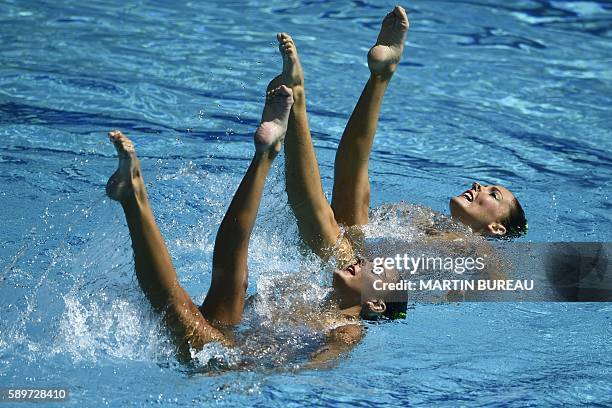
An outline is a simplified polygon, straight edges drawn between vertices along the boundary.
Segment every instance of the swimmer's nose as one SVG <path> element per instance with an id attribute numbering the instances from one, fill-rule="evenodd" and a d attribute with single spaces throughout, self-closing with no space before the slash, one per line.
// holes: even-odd
<path id="1" fill-rule="evenodd" d="M 481 186 L 478 182 L 474 182 L 472 185 L 472 189 L 476 191 L 480 191 L 481 190 Z"/>

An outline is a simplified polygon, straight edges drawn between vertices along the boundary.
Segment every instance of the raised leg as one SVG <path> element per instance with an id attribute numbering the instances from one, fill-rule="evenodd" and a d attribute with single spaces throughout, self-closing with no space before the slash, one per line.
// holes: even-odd
<path id="1" fill-rule="evenodd" d="M 290 205 L 296 217 L 301 237 L 304 241 L 314 252 L 324 257 L 330 256 L 329 249 L 335 245 L 340 235 L 340 229 L 334 218 L 333 212 L 323 192 L 318 165 L 308 124 L 304 86 L 304 79 L 296 47 L 292 38 L 287 33 L 280 33 L 277 37 L 281 54 L 283 59 L 283 72 L 273 80 L 269 86 L 273 87 L 282 84 L 292 88 L 293 92 L 294 103 L 290 113 L 285 144 L 285 166 L 286 188 Z"/>
<path id="2" fill-rule="evenodd" d="M 368 63 L 371 73 L 344 131 L 336 154 L 332 206 L 337 222 L 350 226 L 367 224 L 370 198 L 370 189 L 368 171 L 369 157 L 378 122 L 379 114 L 384 94 L 403 52 L 404 43 L 409 24 L 405 10 L 397 5 L 384 19 L 376 43 L 368 52 Z"/>
<path id="3" fill-rule="evenodd" d="M 291 88 L 280 86 L 269 91 L 262 117 L 262 121 L 255 134 L 256 153 L 232 200 L 218 231 L 215 243 L 211 286 L 200 309 L 205 317 L 211 321 L 232 325 L 240 322 L 245 302 L 245 297 L 248 281 L 247 257 L 249 241 L 260 203 L 265 181 L 273 160 L 279 152 L 286 131 L 289 114 L 293 101 Z"/>
<path id="4" fill-rule="evenodd" d="M 197 347 L 211 340 L 222 340 L 222 334 L 207 323 L 184 289 L 179 284 L 171 258 L 155 220 L 148 198 L 137 156 L 132 142 L 118 130 L 108 134 L 116 149 L 119 157 L 119 167 L 107 182 L 106 191 L 109 197 L 122 205 L 130 233 L 134 255 L 136 274 L 140 286 L 156 311 L 163 312 L 169 327 L 180 346 L 192 345 Z"/>

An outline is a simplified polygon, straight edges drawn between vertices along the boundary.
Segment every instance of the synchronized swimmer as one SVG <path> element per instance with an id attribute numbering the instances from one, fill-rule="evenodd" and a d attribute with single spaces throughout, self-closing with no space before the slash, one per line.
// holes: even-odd
<path id="1" fill-rule="evenodd" d="M 335 158 L 333 196 L 330 205 L 324 195 L 307 117 L 304 78 L 295 43 L 287 33 L 278 33 L 277 38 L 283 63 L 282 72 L 269 83 L 260 125 L 254 133 L 255 153 L 220 225 L 215 241 L 211 285 L 202 305 L 197 307 L 179 283 L 170 255 L 155 221 L 134 147 L 131 141 L 118 130 L 108 133 L 119 155 L 119 167 L 107 183 L 107 195 L 122 206 L 130 233 L 138 282 L 155 310 L 161 313 L 182 354 L 191 348 L 198 349 L 211 341 L 233 346 L 231 327 L 240 323 L 244 309 L 248 277 L 247 258 L 249 242 L 260 203 L 266 178 L 272 163 L 284 145 L 286 186 L 289 202 L 296 219 L 301 237 L 311 250 L 323 259 L 335 258 L 337 267 L 333 275 L 332 294 L 326 301 L 329 310 L 338 311 L 334 317 L 326 316 L 326 343 L 312 357 L 312 361 L 327 361 L 350 349 L 364 335 L 360 319 L 395 318 L 405 316 L 407 305 L 407 291 L 375 290 L 374 281 L 391 284 L 401 282 L 401 275 L 393 268 L 374 271 L 374 263 L 363 256 L 361 234 L 343 234 L 341 225 L 353 231 L 368 223 L 370 196 L 368 163 L 383 97 L 402 55 L 409 24 L 405 10 L 397 5 L 384 19 L 376 42 L 368 54 L 369 78 L 343 133 Z M 475 182 L 470 189 L 450 201 L 451 215 L 477 233 L 504 236 L 520 231 L 527 224 L 521 206 L 510 191 L 500 186 L 483 186 Z"/>

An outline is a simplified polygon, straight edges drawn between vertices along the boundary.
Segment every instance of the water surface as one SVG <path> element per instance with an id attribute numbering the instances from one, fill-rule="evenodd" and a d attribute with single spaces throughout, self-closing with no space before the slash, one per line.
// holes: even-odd
<path id="1" fill-rule="evenodd" d="M 179 365 L 135 281 L 129 239 L 120 208 L 103 197 L 104 184 L 116 165 L 113 148 L 106 142 L 106 131 L 117 127 L 132 136 L 137 146 L 155 213 L 174 259 L 181 282 L 198 303 L 208 287 L 215 231 L 252 154 L 251 135 L 259 119 L 266 82 L 280 70 L 274 34 L 282 30 L 294 34 L 305 69 L 310 118 L 326 193 L 331 192 L 333 158 L 340 135 L 368 74 L 365 56 L 377 33 L 381 18 L 394 4 L 386 1 L 249 1 L 146 3 L 65 1 L 58 3 L 4 1 L 0 6 L 0 136 L 0 207 L 4 209 L 0 231 L 0 311 L 0 385 L 70 387 L 72 406 L 174 405 L 198 406 L 204 403 L 279 405 L 371 405 L 460 405 L 611 404 L 610 304 L 517 304 L 416 305 L 405 321 L 370 326 L 364 341 L 330 370 L 300 371 L 291 361 L 274 370 L 235 371 L 216 376 Z M 387 94 L 371 159 L 372 206 L 404 200 L 445 212 L 449 197 L 464 190 L 473 180 L 504 184 L 517 194 L 528 214 L 530 230 L 524 241 L 609 241 L 612 237 L 611 205 L 612 143 L 609 112 L 612 101 L 612 7 L 604 1 L 416 1 L 408 4 L 411 26 L 404 58 Z M 296 226 L 285 199 L 282 155 L 270 175 L 250 250 L 250 293 L 265 290 L 270 277 L 302 270 Z M 206 356 L 228 353 L 211 347 Z"/>

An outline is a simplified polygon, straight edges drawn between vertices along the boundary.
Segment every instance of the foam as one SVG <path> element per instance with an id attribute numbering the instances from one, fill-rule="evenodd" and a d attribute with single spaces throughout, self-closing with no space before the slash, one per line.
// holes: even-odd
<path id="1" fill-rule="evenodd" d="M 173 351 L 168 338 L 162 329 L 160 320 L 156 317 L 140 302 L 120 297 L 113 293 L 109 294 L 103 292 L 91 297 L 81 295 L 69 294 L 64 296 L 65 309 L 60 319 L 54 350 L 57 353 L 66 353 L 75 361 L 82 361 L 95 362 L 104 356 L 109 356 L 115 358 L 133 360 L 155 361 L 158 356 L 166 358 L 172 355 Z"/>

